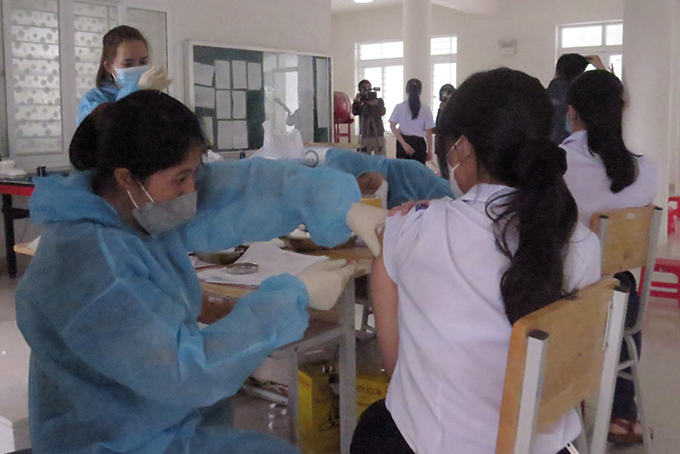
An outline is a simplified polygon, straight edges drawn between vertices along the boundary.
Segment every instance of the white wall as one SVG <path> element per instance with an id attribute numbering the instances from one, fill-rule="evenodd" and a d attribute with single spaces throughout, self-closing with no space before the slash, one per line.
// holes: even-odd
<path id="1" fill-rule="evenodd" d="M 184 99 L 184 42 L 188 39 L 215 43 L 316 53 L 317 54 L 331 54 L 331 0 L 192 0 L 172 0 L 171 51 L 177 57 L 173 69 L 175 80 L 173 94 L 180 99 Z"/>
<path id="2" fill-rule="evenodd" d="M 569 0 L 505 0 L 501 2 L 500 14 L 493 16 L 482 16 L 465 13 L 437 6 L 432 7 L 432 36 L 454 34 L 458 36 L 458 81 L 462 82 L 469 75 L 477 71 L 503 66 L 507 66 L 524 71 L 538 77 L 546 86 L 553 76 L 556 57 L 556 25 L 607 20 L 619 20 L 623 18 L 623 0 Z M 401 6 L 367 9 L 359 13 L 335 13 L 332 18 L 332 46 L 334 89 L 351 94 L 355 93 L 354 47 L 356 42 L 389 39 L 402 40 Z M 516 39 L 518 43 L 516 55 L 508 57 L 499 54 L 498 40 Z"/>

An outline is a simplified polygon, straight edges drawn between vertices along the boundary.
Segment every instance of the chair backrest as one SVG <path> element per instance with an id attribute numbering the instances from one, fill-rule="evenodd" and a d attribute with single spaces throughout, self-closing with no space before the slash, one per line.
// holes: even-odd
<path id="1" fill-rule="evenodd" d="M 602 276 L 611 275 L 619 272 L 644 267 L 644 273 L 642 277 L 643 285 L 640 294 L 640 309 L 636 324 L 627 330 L 628 334 L 640 331 L 646 311 L 647 302 L 651 289 L 651 283 L 655 260 L 661 221 L 662 209 L 653 205 L 648 205 L 644 207 L 628 208 L 593 214 L 591 218 L 590 229 L 598 235 L 602 248 Z"/>
<path id="2" fill-rule="evenodd" d="M 507 365 L 496 450 L 496 454 L 530 454 L 533 434 L 542 432 L 558 421 L 583 400 L 599 391 L 603 406 L 609 405 L 604 413 L 610 410 L 624 320 L 627 293 L 616 290 L 619 281 L 612 278 L 604 278 L 598 282 L 579 291 L 575 298 L 560 300 L 520 319 L 513 326 Z M 607 424 L 608 418 L 601 417 L 599 424 Z M 600 440 L 603 448 L 607 440 Z"/>

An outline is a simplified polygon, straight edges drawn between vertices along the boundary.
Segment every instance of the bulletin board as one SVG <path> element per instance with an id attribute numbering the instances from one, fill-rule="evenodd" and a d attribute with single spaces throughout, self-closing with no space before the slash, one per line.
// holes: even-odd
<path id="1" fill-rule="evenodd" d="M 265 120 L 276 121 L 278 127 L 290 128 L 296 118 L 305 118 L 305 127 L 298 128 L 303 132 L 303 141 L 330 142 L 332 118 L 330 63 L 330 57 L 276 50 L 243 48 L 232 46 L 186 41 L 186 99 L 189 106 L 201 120 L 207 136 L 213 145 L 213 150 L 222 152 L 260 149 L 263 143 L 264 135 L 262 124 Z M 275 77 L 275 71 L 290 71 L 290 69 L 275 67 L 278 60 L 298 62 L 298 56 L 300 62 L 305 62 L 304 77 L 285 78 Z M 276 94 L 281 88 L 275 87 L 275 80 L 288 80 L 289 87 L 284 87 L 283 92 L 294 92 L 296 107 L 288 109 Z M 297 94 L 301 99 L 299 108 L 305 115 L 293 115 L 292 110 L 298 106 Z M 285 115 L 277 105 L 289 112 Z M 281 56 L 296 58 L 277 59 Z M 292 83 L 301 85 L 291 88 Z M 289 121 L 284 124 L 284 117 Z"/>

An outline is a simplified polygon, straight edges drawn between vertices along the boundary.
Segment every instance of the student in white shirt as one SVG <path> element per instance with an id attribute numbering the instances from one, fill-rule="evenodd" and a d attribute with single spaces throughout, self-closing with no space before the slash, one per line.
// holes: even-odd
<path id="1" fill-rule="evenodd" d="M 420 97 L 422 90 L 422 82 L 417 79 L 410 79 L 406 86 L 407 100 L 397 105 L 391 115 L 389 120 L 391 130 L 397 140 L 397 146 L 396 157 L 402 159 L 414 159 L 424 164 L 433 160 L 433 130 L 435 126 L 431 110 L 428 106 L 421 103 Z"/>
<path id="2" fill-rule="evenodd" d="M 378 338 L 386 370 L 392 375 L 386 401 L 379 401 L 362 414 L 353 438 L 351 453 L 494 454 L 511 328 L 517 319 L 600 279 L 600 247 L 596 236 L 577 221 L 577 206 L 564 181 L 564 153 L 549 139 L 554 111 L 539 81 L 518 71 L 502 68 L 473 75 L 462 84 L 445 105 L 438 128 L 438 144 L 447 147 L 452 190 L 460 199 L 443 198 L 386 220 L 383 255 L 374 261 L 371 282 Z M 533 454 L 561 454 L 581 430 L 577 415 L 572 411 L 547 432 L 536 436 Z"/>
<path id="3" fill-rule="evenodd" d="M 567 95 L 569 123 L 572 133 L 560 146 L 566 151 L 568 167 L 565 180 L 577 203 L 581 222 L 588 226 L 593 213 L 623 208 L 644 206 L 653 202 L 657 189 L 658 170 L 655 162 L 647 157 L 633 154 L 627 149 L 622 137 L 623 85 L 615 75 L 607 71 L 599 70 L 584 73 L 573 82 Z M 617 378 L 608 441 L 625 445 L 642 443 L 642 429 L 637 417 L 637 408 L 634 400 L 635 392 L 632 380 Z M 629 328 L 635 324 L 639 310 L 639 296 L 636 291 L 635 279 L 631 273 L 625 272 L 614 276 L 631 288 L 626 324 Z M 623 342 L 622 353 L 627 359 L 627 346 Z M 641 340 L 638 335 L 636 339 L 639 352 Z"/>

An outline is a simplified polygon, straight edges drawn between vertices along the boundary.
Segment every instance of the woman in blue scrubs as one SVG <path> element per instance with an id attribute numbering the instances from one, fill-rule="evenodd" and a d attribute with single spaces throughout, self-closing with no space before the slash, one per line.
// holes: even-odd
<path id="1" fill-rule="evenodd" d="M 78 125 L 96 107 L 102 103 L 116 101 L 138 90 L 145 89 L 163 90 L 171 84 L 172 80 L 168 80 L 163 67 L 149 67 L 148 43 L 140 31 L 132 27 L 122 25 L 112 29 L 103 36 L 103 47 L 100 65 L 96 78 L 96 87 L 85 93 L 79 102 L 77 120 Z"/>
<path id="2" fill-rule="evenodd" d="M 318 244 L 332 246 L 347 240 L 351 229 L 376 244 L 375 227 L 380 215 L 366 223 L 378 210 L 359 203 L 360 191 L 353 176 L 330 169 L 311 169 L 299 164 L 258 158 L 201 165 L 201 158 L 208 145 L 195 115 L 184 105 L 163 93 L 145 90 L 99 107 L 78 127 L 70 147 L 71 162 L 77 170 L 67 178 L 57 175 L 37 179 L 30 206 L 32 220 L 45 228 L 40 244 L 16 294 L 18 325 L 31 348 L 29 388 L 29 416 L 34 453 L 102 454 L 107 453 L 150 454 L 291 453 L 297 450 L 281 440 L 261 434 L 238 430 L 209 420 L 207 408 L 237 391 L 270 351 L 301 338 L 308 324 L 307 306 L 321 293 L 329 300 L 340 295 L 350 267 L 296 276 L 285 274 L 266 279 L 258 289 L 242 298 L 228 316 L 201 330 L 196 322 L 201 309 L 201 285 L 186 253 L 225 249 L 249 241 L 267 240 L 294 230 L 302 222 Z"/>

